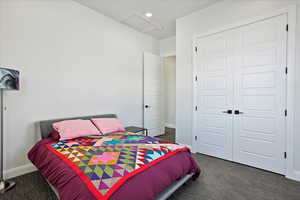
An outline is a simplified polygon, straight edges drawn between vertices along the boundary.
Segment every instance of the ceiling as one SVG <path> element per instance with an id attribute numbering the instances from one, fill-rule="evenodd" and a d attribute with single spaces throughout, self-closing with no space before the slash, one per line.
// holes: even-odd
<path id="1" fill-rule="evenodd" d="M 205 8 L 221 0 L 74 0 L 81 4 L 93 9 L 122 23 L 123 23 L 141 32 L 143 32 L 153 36 L 156 38 L 161 39 L 176 35 L 176 19 L 182 17 L 191 13 L 198 10 Z M 154 15 L 150 18 L 145 17 L 145 12 L 150 12 Z"/>

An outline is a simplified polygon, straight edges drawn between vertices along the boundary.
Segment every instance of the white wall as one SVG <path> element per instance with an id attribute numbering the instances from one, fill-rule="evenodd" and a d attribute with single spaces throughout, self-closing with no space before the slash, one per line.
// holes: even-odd
<path id="1" fill-rule="evenodd" d="M 268 11 L 280 9 L 292 4 L 298 4 L 297 23 L 297 37 L 300 33 L 300 13 L 299 8 L 300 4 L 300 0 L 253 0 L 249 1 L 225 0 L 204 9 L 182 18 L 178 19 L 176 23 L 176 54 L 177 58 L 176 77 L 176 109 L 177 113 L 176 120 L 176 140 L 181 143 L 188 144 L 192 144 L 192 115 L 193 111 L 192 98 L 193 81 L 192 70 L 192 37 L 196 34 L 200 34 L 253 17 L 253 16 L 263 14 Z M 295 125 L 296 123 L 294 139 L 295 155 L 289 155 L 294 157 L 294 169 L 299 172 L 299 179 L 300 177 L 300 107 L 298 103 L 300 100 L 300 90 L 296 89 L 296 104 Z M 296 66 L 300 64 L 300 41 L 298 36 L 296 40 L 297 55 Z M 296 70 L 296 77 L 300 77 L 300 71 L 298 67 Z M 297 79 L 296 84 L 298 89 L 300 87 L 300 79 Z"/>
<path id="2" fill-rule="evenodd" d="M 164 69 L 163 70 L 163 84 L 164 92 L 163 97 L 164 111 L 162 115 L 164 118 L 164 122 L 165 126 L 175 128 L 176 126 L 176 87 L 175 89 L 176 83 L 176 56 L 175 58 L 176 52 L 176 37 L 174 36 L 175 37 L 171 37 L 163 39 L 159 41 L 160 51 L 160 55 L 163 59 L 162 65 Z"/>
<path id="3" fill-rule="evenodd" d="M 165 109 L 164 116 L 165 127 L 175 128 L 176 126 L 176 57 L 174 56 L 170 56 L 168 57 L 164 57 L 163 60 L 163 74 L 164 90 L 163 94 L 164 98 L 164 111 Z"/>
<path id="4" fill-rule="evenodd" d="M 175 55 L 176 53 L 176 37 L 174 36 L 175 37 L 171 37 L 163 39 L 159 41 L 160 45 L 160 54 L 162 57 L 171 56 Z"/>
<path id="5" fill-rule="evenodd" d="M 29 163 L 26 154 L 37 140 L 37 128 L 34 123 L 40 120 L 93 114 L 116 113 L 125 124 L 142 125 L 142 65 L 143 50 L 159 54 L 159 45 L 158 41 L 149 36 L 144 35 L 94 11 L 70 0 L 0 0 L 0 62 L 2 66 L 10 66 L 21 71 L 21 91 L 5 91 L 5 103 L 8 109 L 5 114 L 5 168 L 11 176 L 15 168 L 22 170 L 24 166 Z"/>

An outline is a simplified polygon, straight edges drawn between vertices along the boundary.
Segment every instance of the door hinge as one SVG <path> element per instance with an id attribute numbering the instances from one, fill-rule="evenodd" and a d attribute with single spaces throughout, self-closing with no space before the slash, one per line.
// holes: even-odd
<path id="1" fill-rule="evenodd" d="M 199 80 L 198 79 L 196 75 L 195 77 L 195 81 Z"/>
<path id="2" fill-rule="evenodd" d="M 289 25 L 287 23 L 286 25 L 286 31 L 290 30 L 289 29 Z"/>
<path id="3" fill-rule="evenodd" d="M 198 50 L 197 46 L 195 46 L 195 52 L 199 51 Z"/>
<path id="4" fill-rule="evenodd" d="M 285 110 L 285 116 L 287 116 L 287 110 Z"/>
<path id="5" fill-rule="evenodd" d="M 288 67 L 285 68 L 285 73 L 288 74 Z"/>
<path id="6" fill-rule="evenodd" d="M 195 141 L 197 141 L 197 136 L 195 136 Z"/>
<path id="7" fill-rule="evenodd" d="M 198 109 L 197 105 L 196 107 L 195 105 L 195 111 L 199 110 Z"/>
<path id="8" fill-rule="evenodd" d="M 284 152 L 284 159 L 288 158 L 287 157 L 287 152 Z"/>

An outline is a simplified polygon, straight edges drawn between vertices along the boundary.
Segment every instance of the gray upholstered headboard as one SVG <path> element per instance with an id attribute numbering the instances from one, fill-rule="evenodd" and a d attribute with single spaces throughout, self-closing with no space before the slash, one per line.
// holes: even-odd
<path id="1" fill-rule="evenodd" d="M 103 115 L 85 116 L 77 117 L 67 118 L 57 119 L 41 121 L 39 123 L 41 132 L 41 136 L 43 139 L 48 137 L 49 135 L 53 130 L 52 124 L 56 122 L 66 120 L 83 119 L 100 118 L 117 118 L 117 115 L 113 114 L 105 114 Z"/>

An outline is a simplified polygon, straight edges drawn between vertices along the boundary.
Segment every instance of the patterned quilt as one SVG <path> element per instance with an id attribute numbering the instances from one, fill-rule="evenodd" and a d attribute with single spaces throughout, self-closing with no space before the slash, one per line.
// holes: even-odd
<path id="1" fill-rule="evenodd" d="M 128 133 L 100 136 L 96 136 L 84 138 L 80 138 L 69 140 L 65 140 L 48 144 L 47 147 L 57 155 L 77 173 L 97 199 L 107 199 L 123 184 L 131 177 L 154 165 L 161 160 L 165 159 L 173 155 L 179 151 L 187 151 L 188 148 L 179 145 L 167 143 L 161 143 L 159 140 L 152 137 L 132 134 L 133 133 Z"/>

